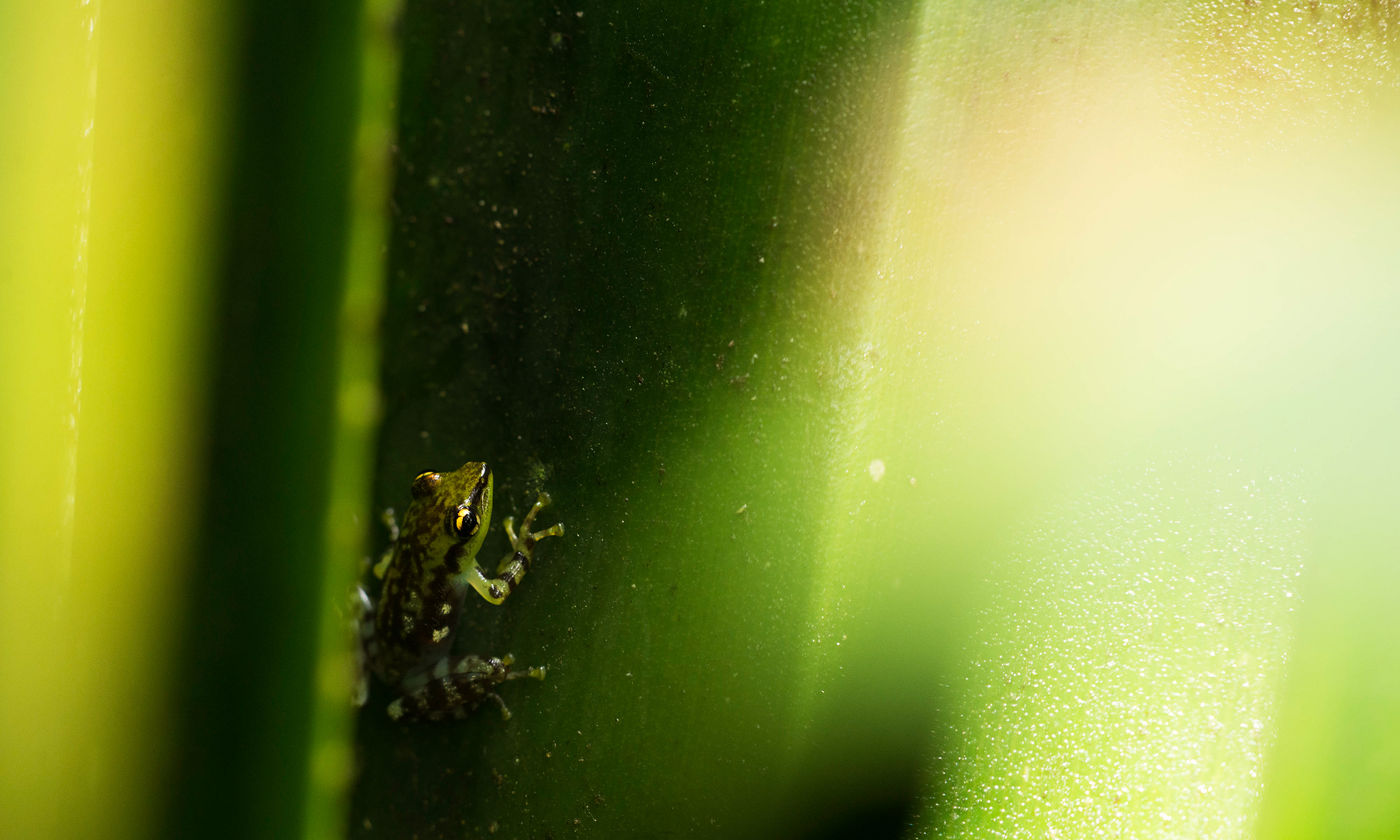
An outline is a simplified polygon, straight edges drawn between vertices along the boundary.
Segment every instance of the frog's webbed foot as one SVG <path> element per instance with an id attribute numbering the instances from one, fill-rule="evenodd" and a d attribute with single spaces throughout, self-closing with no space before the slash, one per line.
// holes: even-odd
<path id="1" fill-rule="evenodd" d="M 507 517 L 502 524 L 511 543 L 511 551 L 506 554 L 497 566 L 495 578 L 487 578 L 479 566 L 467 581 L 483 598 L 497 605 L 506 599 L 520 582 L 531 567 L 536 544 L 544 538 L 564 535 L 564 527 L 561 522 L 537 533 L 530 530 L 538 512 L 552 501 L 547 493 L 541 492 L 537 500 L 522 522 L 519 534 L 515 530 L 513 517 Z"/>
<path id="2" fill-rule="evenodd" d="M 546 666 L 530 666 L 523 670 L 511 670 L 506 677 L 506 681 L 523 678 L 532 678 L 544 680 L 546 675 Z M 490 691 L 486 696 L 499 706 L 503 721 L 511 720 L 512 714 L 499 694 Z M 509 666 L 513 661 L 513 657 L 508 654 L 501 659 Z"/>
<path id="3" fill-rule="evenodd" d="M 534 504 L 522 522 L 519 535 L 514 531 L 514 517 L 506 517 L 503 523 L 504 528 L 512 546 L 512 551 L 505 556 L 498 565 L 497 574 L 503 574 L 515 559 L 517 555 L 523 554 L 527 557 L 532 557 L 535 545 L 539 540 L 553 536 L 563 536 L 565 531 L 563 523 L 558 523 L 542 531 L 534 532 L 530 530 L 539 511 L 552 502 L 548 493 L 542 491 Z"/>
<path id="4" fill-rule="evenodd" d="M 508 681 L 523 678 L 531 678 L 543 681 L 546 677 L 547 670 L 546 666 L 528 666 L 522 670 L 509 670 L 505 678 Z M 508 653 L 501 658 L 502 663 L 509 667 L 514 665 L 515 661 L 513 655 Z"/>
<path id="5" fill-rule="evenodd" d="M 441 659 L 431 670 L 408 676 L 403 682 L 404 694 L 389 704 L 387 711 L 393 720 L 441 720 L 449 718 L 464 718 L 488 698 L 501 708 L 503 721 L 510 719 L 511 715 L 502 698 L 493 689 L 505 681 L 526 677 L 544 679 L 546 669 L 541 666 L 512 671 L 513 657 L 508 655 L 500 658 L 466 655 Z"/>

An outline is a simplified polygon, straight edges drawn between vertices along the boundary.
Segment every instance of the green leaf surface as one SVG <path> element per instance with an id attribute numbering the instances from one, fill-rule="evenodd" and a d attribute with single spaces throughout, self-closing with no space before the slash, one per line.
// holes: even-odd
<path id="1" fill-rule="evenodd" d="M 376 498 L 401 507 L 412 475 L 483 457 L 496 469 L 498 516 L 523 509 L 544 486 L 569 535 L 548 543 L 524 587 L 501 608 L 469 604 L 464 647 L 550 666 L 547 683 L 509 685 L 510 723 L 485 710 L 461 725 L 400 727 L 383 718 L 381 693 L 361 721 L 363 767 L 352 825 L 365 833 L 597 833 L 761 834 L 796 818 L 820 660 L 839 644 L 824 595 L 841 586 L 823 560 L 859 518 L 870 458 L 848 437 L 850 401 L 867 399 L 873 354 L 848 316 L 863 306 L 858 289 L 832 280 L 832 262 L 864 235 L 848 226 L 890 177 L 886 152 L 869 159 L 902 95 L 880 80 L 909 37 L 910 10 L 871 3 L 703 9 L 654 5 L 569 11 L 493 3 L 468 22 L 451 6 L 411 6 L 405 18 L 404 82 L 384 367 L 385 418 Z M 865 756 L 864 787 L 879 799 L 886 775 L 908 795 L 928 710 L 921 701 L 838 734 L 844 740 L 874 732 L 888 748 Z M 884 484 L 893 495 L 912 490 L 903 473 Z"/>
<path id="2" fill-rule="evenodd" d="M 1254 5 L 803 2 L 719 5 L 487 3 L 471 9 L 426 1 L 406 7 L 383 365 L 384 419 L 374 494 L 377 508 L 404 506 L 413 475 L 484 458 L 496 470 L 496 517 L 522 512 L 546 488 L 568 536 L 544 544 L 533 572 L 505 605 L 468 604 L 459 649 L 549 666 L 548 681 L 508 684 L 509 722 L 487 707 L 460 724 L 395 725 L 382 712 L 392 693 L 379 685 L 361 716 L 351 831 L 358 836 L 1166 836 L 1382 836 L 1397 823 L 1376 783 L 1341 783 L 1356 760 L 1393 782 L 1382 750 L 1400 731 L 1382 719 L 1394 692 L 1364 666 L 1400 628 L 1362 595 L 1366 580 L 1386 592 L 1384 507 L 1397 498 L 1382 472 L 1398 453 L 1379 436 L 1396 412 L 1375 386 L 1395 364 L 1392 228 L 1393 9 L 1344 3 L 1253 12 Z"/>

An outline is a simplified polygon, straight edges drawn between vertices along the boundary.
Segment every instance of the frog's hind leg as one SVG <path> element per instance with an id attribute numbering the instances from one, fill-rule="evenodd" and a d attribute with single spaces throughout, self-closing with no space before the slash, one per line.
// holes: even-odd
<path id="1" fill-rule="evenodd" d="M 374 658 L 377 654 L 377 643 L 374 637 L 374 607 L 369 595 L 362 586 L 356 586 L 351 594 L 350 621 L 355 637 L 354 652 L 354 672 L 355 680 L 352 697 L 352 701 L 356 707 L 363 707 L 368 699 L 369 689 L 369 676 Z"/>
<path id="2" fill-rule="evenodd" d="M 403 683 L 404 694 L 390 703 L 387 712 L 393 720 L 436 720 L 465 717 L 484 701 L 490 699 L 501 708 L 503 719 L 510 719 L 510 713 L 503 700 L 495 693 L 494 688 L 505 681 L 526 677 L 544 679 L 544 667 L 533 667 L 512 671 L 513 658 L 508 655 L 500 658 L 467 655 L 442 658 L 433 668 L 408 676 Z"/>
<path id="3" fill-rule="evenodd" d="M 467 582 L 485 599 L 494 604 L 503 602 L 519 584 L 532 565 L 535 547 L 539 540 L 564 534 L 564 526 L 560 523 L 538 532 L 531 532 L 533 521 L 540 510 L 551 502 L 549 495 L 542 492 L 522 522 L 519 534 L 515 531 L 513 517 L 507 517 L 503 524 L 512 547 L 497 566 L 495 578 L 487 578 L 484 572 L 478 567 L 468 573 Z"/>

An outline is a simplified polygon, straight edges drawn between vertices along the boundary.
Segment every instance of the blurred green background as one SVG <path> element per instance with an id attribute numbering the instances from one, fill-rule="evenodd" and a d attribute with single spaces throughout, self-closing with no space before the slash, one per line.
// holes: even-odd
<path id="1" fill-rule="evenodd" d="M 162 5 L 98 2 L 0 10 L 0 221 L 9 235 L 0 258 L 0 509 L 4 510 L 0 686 L 0 836 L 710 837 L 1391 837 L 1400 831 L 1400 623 L 1395 617 L 1400 412 L 1397 267 L 1400 5 L 1387 2 L 771 2 L 752 4 L 446 2 Z M 467 604 L 459 648 L 549 666 L 549 679 L 504 687 L 513 716 L 407 726 L 389 722 L 383 685 L 354 713 L 342 610 L 364 559 L 388 544 L 378 513 L 405 504 L 412 476 L 478 458 L 495 468 L 498 520 L 549 489 L 568 536 L 544 543 L 534 571 L 505 605 Z"/>

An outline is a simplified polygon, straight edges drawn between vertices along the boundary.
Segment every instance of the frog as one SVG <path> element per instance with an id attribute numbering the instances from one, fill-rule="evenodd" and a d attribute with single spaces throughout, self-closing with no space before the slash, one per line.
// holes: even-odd
<path id="1" fill-rule="evenodd" d="M 552 501 L 543 490 L 516 530 L 512 516 L 502 521 L 510 547 L 491 576 L 475 560 L 489 529 L 493 498 L 493 475 L 488 464 L 474 460 L 451 472 L 424 471 L 415 477 L 401 527 L 394 521 L 392 509 L 385 513 L 391 543 L 372 573 L 383 582 L 376 601 L 362 585 L 356 589 L 362 668 L 354 702 L 361 707 L 368 701 L 368 671 L 398 694 L 387 706 L 388 717 L 396 721 L 437 720 L 466 717 L 485 701 L 494 701 L 507 721 L 512 715 L 495 688 L 508 681 L 524 677 L 545 679 L 545 666 L 516 668 L 513 656 L 454 655 L 453 650 L 459 614 L 472 590 L 492 604 L 501 605 L 516 589 L 532 565 L 538 541 L 565 534 L 562 522 L 538 532 L 531 531 L 538 512 Z"/>

